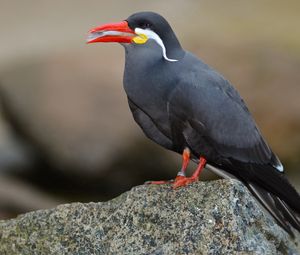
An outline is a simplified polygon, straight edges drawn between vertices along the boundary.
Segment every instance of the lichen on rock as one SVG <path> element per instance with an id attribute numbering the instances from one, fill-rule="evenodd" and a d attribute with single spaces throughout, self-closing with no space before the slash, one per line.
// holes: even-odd
<path id="1" fill-rule="evenodd" d="M 61 205 L 56 208 L 31 212 L 20 216 L 15 219 L 0 222 L 0 254 L 105 254 L 268 254 L 299 254 L 299 246 L 300 236 L 297 232 L 295 239 L 290 238 L 258 204 L 245 187 L 240 182 L 233 180 L 220 180 L 208 182 L 198 182 L 181 189 L 173 190 L 170 185 L 146 185 L 138 186 L 116 198 L 110 201 L 101 203 L 76 203 Z"/>

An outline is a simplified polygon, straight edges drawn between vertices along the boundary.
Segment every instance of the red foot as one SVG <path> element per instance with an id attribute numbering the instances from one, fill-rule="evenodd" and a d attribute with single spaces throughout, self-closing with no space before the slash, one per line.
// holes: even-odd
<path id="1" fill-rule="evenodd" d="M 173 184 L 173 189 L 176 189 L 187 185 L 196 181 L 198 181 L 198 177 L 194 177 L 194 176 L 191 177 L 177 176 Z"/>
<path id="2" fill-rule="evenodd" d="M 144 183 L 147 184 L 152 184 L 156 185 L 169 184 L 174 182 L 174 180 L 163 180 L 161 181 L 148 181 Z"/>

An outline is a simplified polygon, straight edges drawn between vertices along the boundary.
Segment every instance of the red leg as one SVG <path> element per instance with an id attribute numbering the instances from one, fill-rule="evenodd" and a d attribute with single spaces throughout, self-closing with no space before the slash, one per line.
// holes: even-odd
<path id="1" fill-rule="evenodd" d="M 185 178 L 185 173 L 190 160 L 190 150 L 187 148 L 185 148 L 182 155 L 182 165 L 181 169 L 178 173 L 176 178 L 175 181 L 181 179 L 181 178 Z M 164 181 L 165 180 L 161 181 L 149 181 L 145 183 L 148 184 L 167 184 L 175 182 L 173 181 L 175 180 L 170 180 Z"/>
<path id="2" fill-rule="evenodd" d="M 186 177 L 186 170 L 190 161 L 190 150 L 187 148 L 185 148 L 182 155 L 182 165 L 181 170 L 177 173 L 177 177 L 175 179 L 174 183 L 178 182 L 179 180 L 187 178 Z"/>
<path id="3" fill-rule="evenodd" d="M 200 157 L 198 166 L 197 167 L 195 171 L 191 177 L 188 177 L 182 176 L 182 178 L 178 179 L 176 178 L 173 184 L 173 188 L 175 189 L 180 187 L 185 186 L 193 182 L 198 181 L 200 174 L 205 166 L 206 162 L 206 159 L 204 157 Z"/>
<path id="4" fill-rule="evenodd" d="M 181 176 L 185 176 L 185 173 L 187 168 L 190 161 L 190 150 L 187 148 L 185 148 L 182 155 L 182 166 L 180 171 L 178 172 L 177 177 Z"/>
<path id="5" fill-rule="evenodd" d="M 200 157 L 199 159 L 199 163 L 195 171 L 192 176 L 194 178 L 199 178 L 200 175 L 202 171 L 206 164 L 206 159 L 204 157 Z"/>

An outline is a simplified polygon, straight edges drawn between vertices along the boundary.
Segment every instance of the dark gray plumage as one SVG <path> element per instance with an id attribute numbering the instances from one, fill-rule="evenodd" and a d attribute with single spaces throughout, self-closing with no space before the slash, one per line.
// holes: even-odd
<path id="1" fill-rule="evenodd" d="M 300 209 L 300 196 L 284 176 L 282 166 L 278 158 L 272 151 L 262 136 L 244 102 L 237 92 L 226 79 L 191 53 L 183 50 L 173 31 L 166 20 L 158 14 L 150 12 L 135 13 L 127 19 L 128 25 L 135 32 L 137 28 L 154 32 L 164 44 L 160 44 L 158 39 L 150 39 L 145 43 L 141 44 L 131 43 L 124 43 L 126 54 L 126 61 L 124 75 L 124 86 L 128 99 L 129 105 L 135 120 L 148 138 L 168 149 L 180 153 L 187 147 L 191 150 L 193 160 L 198 161 L 200 156 L 205 158 L 210 166 L 217 167 L 218 171 L 223 176 L 233 176 L 242 181 L 284 229 L 292 235 L 289 223 L 300 232 L 300 224 L 298 220 Z M 164 56 L 163 45 L 166 51 Z"/>

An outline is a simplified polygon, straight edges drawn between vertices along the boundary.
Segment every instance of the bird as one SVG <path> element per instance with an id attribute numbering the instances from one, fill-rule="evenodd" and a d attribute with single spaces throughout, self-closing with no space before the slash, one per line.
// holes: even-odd
<path id="1" fill-rule="evenodd" d="M 174 189 L 182 187 L 198 180 L 204 167 L 214 172 L 221 177 L 238 179 L 244 184 L 258 201 L 274 218 L 278 224 L 288 233 L 295 237 L 291 227 L 300 232 L 300 195 L 285 176 L 283 166 L 278 157 L 271 149 L 262 135 L 256 123 L 244 101 L 236 90 L 227 79 L 192 53 L 183 49 L 176 35 L 167 20 L 158 13 L 145 11 L 132 14 L 125 20 L 115 23 L 109 23 L 91 29 L 88 34 L 87 43 L 110 42 L 120 43 L 125 48 L 125 64 L 123 80 L 123 86 L 127 96 L 129 107 L 135 120 L 147 137 L 156 143 L 169 150 L 182 154 L 182 165 L 175 179 L 170 181 L 154 181 L 149 183 L 156 184 L 172 183 Z M 186 176 L 186 169 L 191 159 L 198 164 L 192 176 Z"/>

